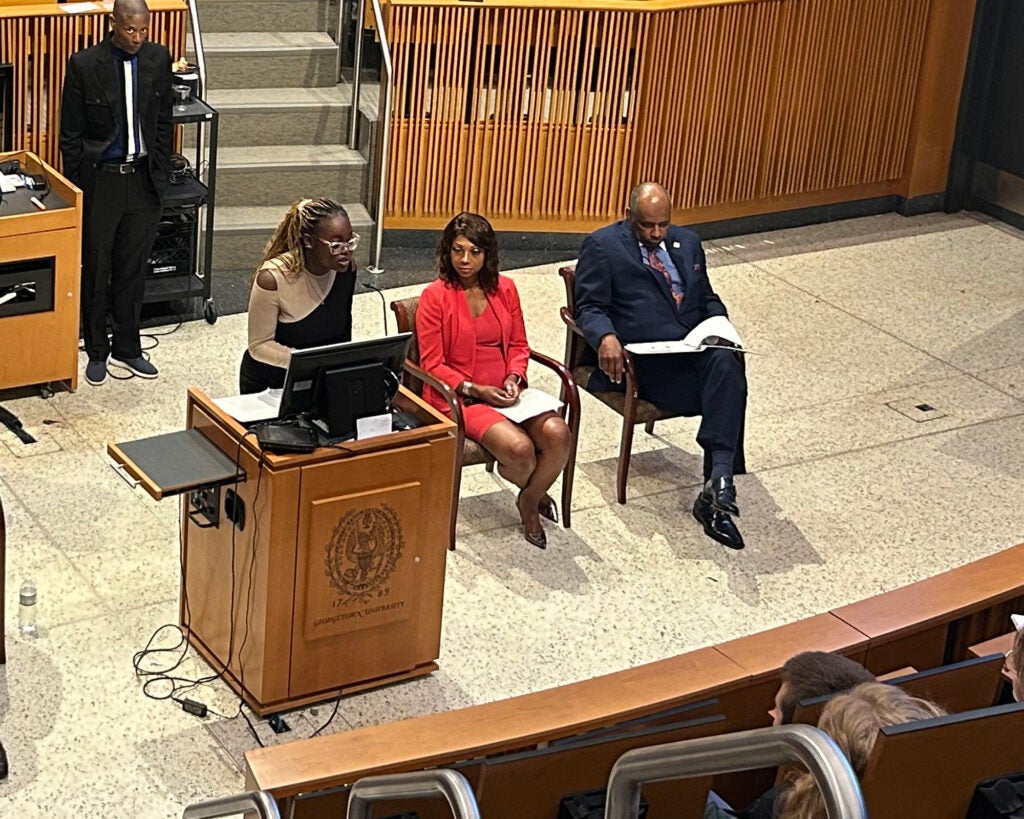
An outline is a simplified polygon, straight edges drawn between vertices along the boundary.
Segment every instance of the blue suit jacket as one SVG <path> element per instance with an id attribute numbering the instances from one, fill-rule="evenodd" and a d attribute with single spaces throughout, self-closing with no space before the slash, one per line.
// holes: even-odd
<path id="1" fill-rule="evenodd" d="M 715 315 L 728 315 L 725 306 L 713 290 L 706 273 L 705 255 L 698 235 L 685 228 L 670 225 L 664 243 L 682 279 L 685 297 L 678 309 L 663 275 L 643 264 L 640 248 L 628 221 L 621 221 L 592 233 L 582 244 L 575 275 L 576 321 L 591 347 L 598 348 L 602 337 L 610 333 L 617 335 L 621 343 L 680 339 L 702 320 Z"/>

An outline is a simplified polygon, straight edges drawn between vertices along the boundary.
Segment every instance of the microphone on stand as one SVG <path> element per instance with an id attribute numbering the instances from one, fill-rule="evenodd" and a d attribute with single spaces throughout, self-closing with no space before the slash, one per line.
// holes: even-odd
<path id="1" fill-rule="evenodd" d="M 386 301 L 380 286 L 384 269 L 371 264 L 366 270 L 366 275 L 364 279 L 359 282 L 365 289 L 372 291 L 377 292 L 381 299 L 382 307 L 382 315 L 383 335 L 388 336 Z"/>

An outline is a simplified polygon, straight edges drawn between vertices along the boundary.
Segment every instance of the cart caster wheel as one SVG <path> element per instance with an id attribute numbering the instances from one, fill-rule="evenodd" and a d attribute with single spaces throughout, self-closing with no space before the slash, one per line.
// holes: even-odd
<path id="1" fill-rule="evenodd" d="M 212 301 L 207 301 L 204 307 L 204 316 L 207 323 L 211 325 L 215 324 L 218 317 L 215 306 Z"/>
<path id="2" fill-rule="evenodd" d="M 39 390 L 41 398 L 45 399 L 49 399 L 53 397 L 54 393 L 53 388 L 48 384 L 40 385 Z"/>

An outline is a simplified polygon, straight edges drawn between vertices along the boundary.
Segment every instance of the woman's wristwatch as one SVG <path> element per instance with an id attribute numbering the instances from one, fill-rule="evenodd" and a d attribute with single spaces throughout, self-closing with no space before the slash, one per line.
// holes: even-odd
<path id="1" fill-rule="evenodd" d="M 474 385 L 471 381 L 466 380 L 461 383 L 459 391 L 464 397 L 470 397 L 470 393 Z"/>

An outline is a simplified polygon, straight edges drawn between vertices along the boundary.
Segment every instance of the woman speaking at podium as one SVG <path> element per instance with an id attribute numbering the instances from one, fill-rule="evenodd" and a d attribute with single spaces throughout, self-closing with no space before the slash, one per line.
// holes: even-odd
<path id="1" fill-rule="evenodd" d="M 282 387 L 292 350 L 351 340 L 351 311 L 356 274 L 352 256 L 360 237 L 353 232 L 348 215 L 343 206 L 330 198 L 302 199 L 291 206 L 267 247 L 253 279 L 248 308 L 248 347 L 241 361 L 239 387 L 242 394 Z"/>
<path id="2" fill-rule="evenodd" d="M 498 460 L 500 474 L 522 489 L 516 501 L 527 541 L 538 548 L 546 548 L 546 536 L 539 517 L 558 521 L 557 507 L 547 492 L 567 462 L 571 435 L 565 421 L 555 412 L 547 411 L 516 424 L 494 409 L 514 405 L 526 383 L 526 371 L 529 353 L 519 296 L 512 280 L 499 274 L 497 240 L 491 225 L 482 215 L 461 212 L 447 224 L 437 247 L 438 278 L 421 294 L 416 321 L 421 365 L 451 386 L 461 399 L 467 436 L 480 443 Z M 444 411 L 449 405 L 436 391 L 425 386 L 424 398 Z"/>

